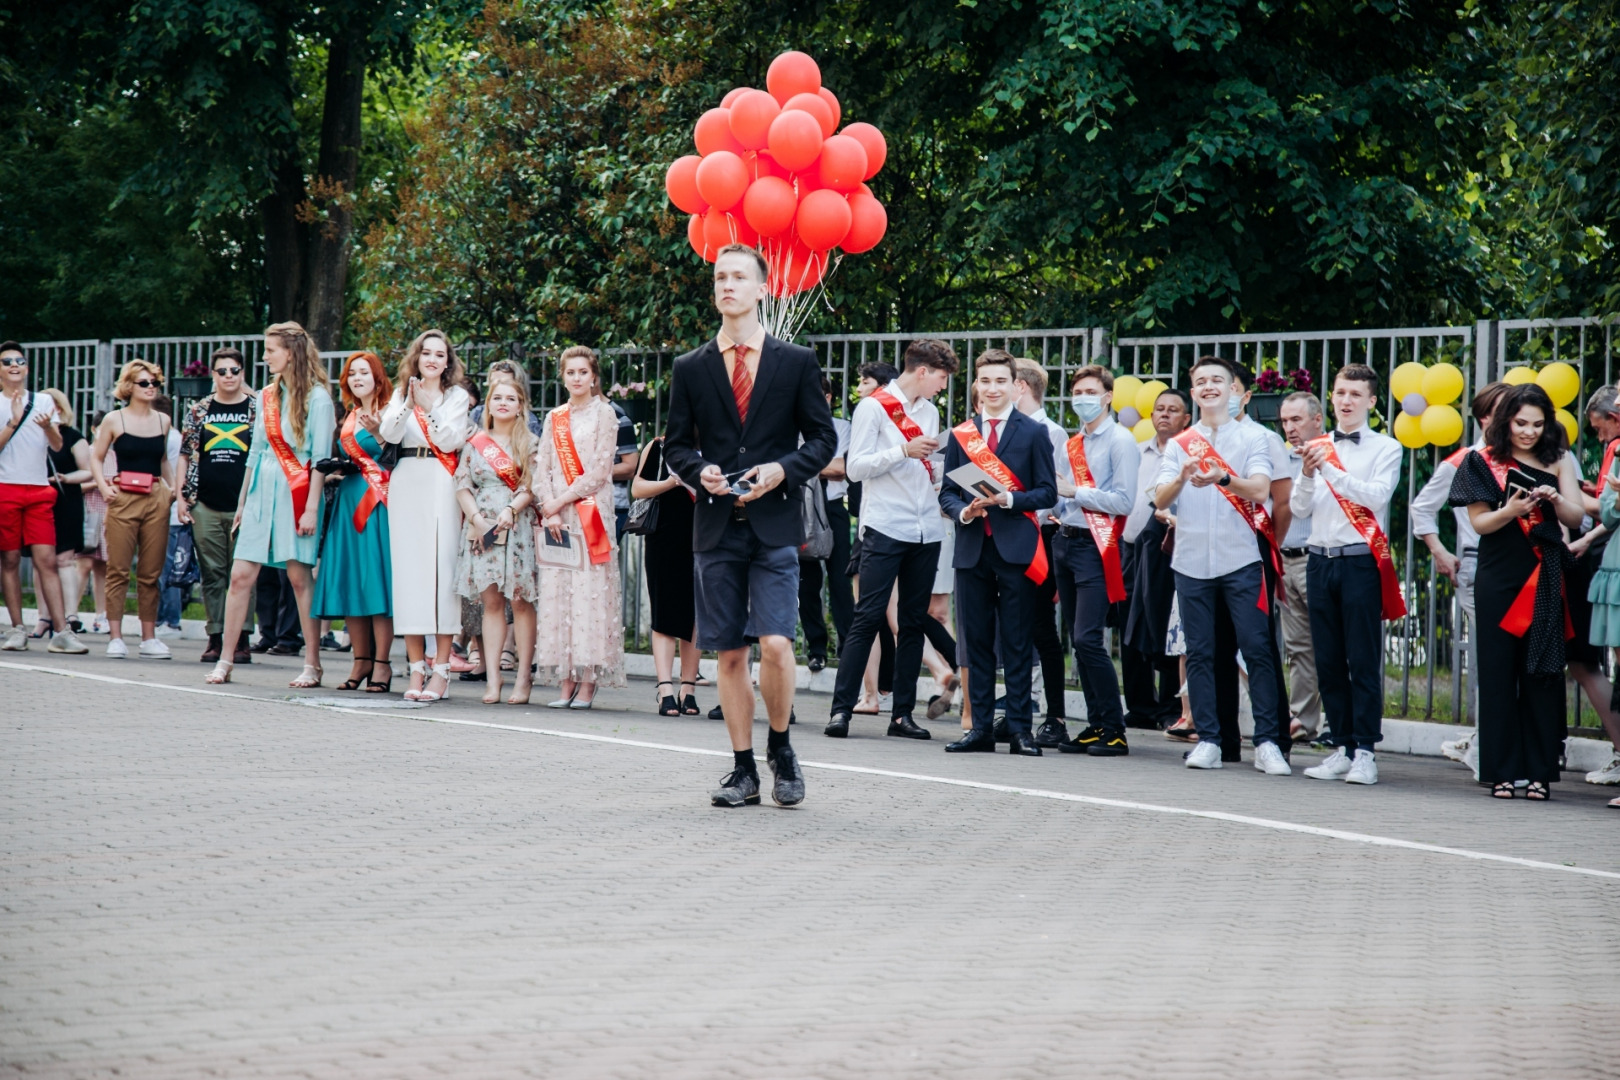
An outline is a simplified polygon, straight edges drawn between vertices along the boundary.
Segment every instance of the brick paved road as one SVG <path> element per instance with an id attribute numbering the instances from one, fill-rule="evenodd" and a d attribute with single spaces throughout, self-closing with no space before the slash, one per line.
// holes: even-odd
<path id="1" fill-rule="evenodd" d="M 703 798 L 724 758 L 419 720 L 428 715 L 723 751 L 718 723 L 651 717 L 649 683 L 607 695 L 588 715 L 450 701 L 418 712 L 342 713 L 291 704 L 286 661 L 242 669 L 229 697 L 0 668 L 0 1076 L 703 1077 L 1212 1077 L 1610 1077 L 1620 1070 L 1620 880 L 1375 845 L 1225 821 L 812 768 L 804 807 L 719 811 Z M 950 758 L 931 745 L 883 739 L 874 720 L 846 743 L 819 737 L 825 699 L 802 697 L 796 741 L 805 760 L 1245 815 L 1620 873 L 1620 814 L 1602 808 L 1607 791 L 1566 782 L 1551 805 L 1491 804 L 1454 764 L 1386 756 L 1376 789 L 1263 777 L 1247 767 L 1194 775 L 1162 738 L 1139 738 L 1129 760 Z M 56 659 L 32 652 L 12 662 L 201 689 L 202 665 Z"/>

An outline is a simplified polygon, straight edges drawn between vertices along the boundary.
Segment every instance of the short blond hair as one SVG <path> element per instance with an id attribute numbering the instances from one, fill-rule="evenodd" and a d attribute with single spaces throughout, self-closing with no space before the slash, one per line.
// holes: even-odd
<path id="1" fill-rule="evenodd" d="M 151 375 L 161 386 L 164 380 L 162 372 L 158 366 L 142 358 L 136 358 L 127 362 L 121 370 L 115 389 L 114 396 L 118 401 L 130 401 L 134 391 L 134 384 L 138 376 L 143 373 Z"/>
<path id="2" fill-rule="evenodd" d="M 1043 400 L 1049 383 L 1049 377 L 1044 368 L 1033 360 L 1028 358 L 1016 358 L 1014 362 L 1015 379 L 1026 384 L 1037 401 Z"/>
<path id="3" fill-rule="evenodd" d="M 61 426 L 75 427 L 75 411 L 67 395 L 59 389 L 49 388 L 42 391 L 53 399 L 56 404 L 60 417 Z"/>

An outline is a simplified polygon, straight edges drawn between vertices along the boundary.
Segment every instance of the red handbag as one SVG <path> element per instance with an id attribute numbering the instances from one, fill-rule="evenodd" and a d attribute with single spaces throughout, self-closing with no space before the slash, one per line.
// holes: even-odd
<path id="1" fill-rule="evenodd" d="M 141 472 L 121 471 L 117 477 L 117 484 L 121 492 L 144 494 L 149 493 L 152 489 L 155 478 L 153 474 Z"/>

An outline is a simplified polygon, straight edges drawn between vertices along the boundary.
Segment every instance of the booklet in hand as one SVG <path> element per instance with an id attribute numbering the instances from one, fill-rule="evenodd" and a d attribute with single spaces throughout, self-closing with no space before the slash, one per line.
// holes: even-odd
<path id="1" fill-rule="evenodd" d="M 554 537 L 549 529 L 541 528 L 536 532 L 537 546 L 536 552 L 537 560 L 540 565 L 558 569 L 581 570 L 583 565 L 583 543 L 575 542 L 574 534 L 566 530 L 561 531 L 560 538 Z"/>
<path id="2" fill-rule="evenodd" d="M 968 462 L 949 472 L 948 477 L 968 492 L 989 499 L 995 499 L 1008 490 L 973 462 Z"/>

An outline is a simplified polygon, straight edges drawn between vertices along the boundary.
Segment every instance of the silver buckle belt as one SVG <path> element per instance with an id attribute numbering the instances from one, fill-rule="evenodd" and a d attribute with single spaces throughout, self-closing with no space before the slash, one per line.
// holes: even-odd
<path id="1" fill-rule="evenodd" d="M 1330 558 L 1337 558 L 1364 555 L 1368 555 L 1372 553 L 1368 543 L 1359 543 L 1337 547 L 1328 547 L 1308 545 L 1307 550 L 1310 554 Z"/>

